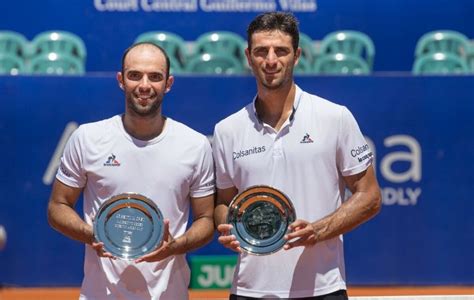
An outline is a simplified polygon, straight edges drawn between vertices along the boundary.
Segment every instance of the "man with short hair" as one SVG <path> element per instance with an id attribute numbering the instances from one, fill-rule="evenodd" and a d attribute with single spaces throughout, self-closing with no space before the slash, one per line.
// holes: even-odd
<path id="1" fill-rule="evenodd" d="M 293 70 L 301 54 L 297 21 L 295 17 L 288 13 L 273 12 L 260 15 L 252 21 L 247 30 L 248 38 L 247 59 L 256 79 L 257 93 L 253 102 L 216 125 L 213 140 L 213 150 L 216 169 L 217 200 L 214 215 L 220 233 L 219 242 L 228 248 L 240 253 L 231 290 L 231 300 L 266 299 L 301 299 L 340 300 L 347 299 L 342 235 L 374 216 L 381 207 L 381 196 L 372 165 L 372 154 L 354 118 L 347 108 L 303 91 L 293 81 Z M 229 204 L 235 195 L 254 185 L 267 185 L 278 189 L 287 195 L 293 203 L 298 219 L 290 225 L 284 250 L 266 256 L 256 256 L 243 252 L 237 239 L 231 233 L 232 225 L 225 223 Z M 345 186 L 352 192 L 352 196 L 343 202 Z M 365 149 L 355 156 L 352 149 Z M 249 154 L 244 156 L 232 156 L 241 151 Z M 260 151 L 244 151 L 257 147 Z"/>
<path id="2" fill-rule="evenodd" d="M 162 114 L 162 103 L 164 96 L 171 89 L 174 79 L 169 73 L 169 60 L 163 48 L 150 43 L 138 43 L 125 50 L 122 61 L 122 71 L 117 74 L 118 83 L 125 93 L 125 113 L 97 122 L 81 125 L 71 136 L 63 154 L 48 206 L 48 219 L 52 227 L 67 236 L 86 244 L 84 275 L 80 299 L 188 299 L 188 288 L 190 273 L 184 253 L 204 245 L 212 239 L 214 228 L 213 218 L 214 196 L 214 173 L 211 147 L 206 137 L 184 125 Z M 108 198 L 125 192 L 136 192 L 154 201 L 164 216 L 164 240 L 159 247 L 133 261 L 119 260 L 104 249 L 103 243 L 95 241 L 92 224 L 100 207 Z M 82 191 L 84 195 L 84 220 L 74 211 L 74 205 Z M 186 230 L 191 207 L 193 215 L 192 225 Z"/>

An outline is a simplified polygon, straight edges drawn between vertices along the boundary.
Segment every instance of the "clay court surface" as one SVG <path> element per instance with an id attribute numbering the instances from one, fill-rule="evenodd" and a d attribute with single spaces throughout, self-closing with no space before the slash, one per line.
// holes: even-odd
<path id="1" fill-rule="evenodd" d="M 387 296 L 420 295 L 473 295 L 474 300 L 474 286 L 462 287 L 458 286 L 438 287 L 440 286 L 431 287 L 348 287 L 349 296 Z M 78 299 L 79 292 L 79 288 L 4 288 L 0 290 L 0 300 L 71 300 Z M 194 300 L 219 299 L 228 299 L 228 291 L 214 290 L 190 290 L 190 299 Z"/>

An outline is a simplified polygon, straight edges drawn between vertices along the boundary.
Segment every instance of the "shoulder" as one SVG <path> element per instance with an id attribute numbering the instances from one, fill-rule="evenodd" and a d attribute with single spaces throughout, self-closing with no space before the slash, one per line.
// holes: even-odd
<path id="1" fill-rule="evenodd" d="M 72 137 L 73 138 L 80 140 L 84 142 L 94 143 L 105 139 L 110 138 L 115 134 L 111 134 L 119 129 L 120 116 L 119 115 L 106 119 L 94 122 L 86 123 L 79 126 L 73 134 Z"/>
<path id="2" fill-rule="evenodd" d="M 330 100 L 321 97 L 317 95 L 311 94 L 303 91 L 302 96 L 301 103 L 305 108 L 309 107 L 307 106 L 315 108 L 319 112 L 326 114 L 331 114 L 340 115 L 343 111 L 348 109 L 345 106 L 338 104 Z"/>
<path id="3" fill-rule="evenodd" d="M 302 96 L 298 110 L 310 117 L 316 120 L 321 120 L 325 122 L 334 124 L 335 125 L 346 119 L 351 119 L 353 118 L 351 113 L 347 107 L 316 95 L 311 94 L 306 92 L 303 92 Z"/>
<path id="4" fill-rule="evenodd" d="M 209 145 L 209 141 L 207 137 L 203 134 L 197 131 L 185 124 L 175 120 L 168 117 L 167 122 L 170 127 L 170 134 L 175 137 L 179 140 L 189 145 L 196 146 L 206 147 L 206 145 Z"/>
<path id="5" fill-rule="evenodd" d="M 240 127 L 247 122 L 251 121 L 252 116 L 253 112 L 253 103 L 250 103 L 238 111 L 232 114 L 218 122 L 215 126 L 215 133 L 235 132 L 235 128 Z"/>

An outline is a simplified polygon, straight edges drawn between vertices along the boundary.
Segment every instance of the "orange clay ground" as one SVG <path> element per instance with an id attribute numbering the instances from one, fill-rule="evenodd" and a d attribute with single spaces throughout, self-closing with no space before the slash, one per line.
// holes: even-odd
<path id="1" fill-rule="evenodd" d="M 349 287 L 348 292 L 350 296 L 389 296 L 412 295 L 473 295 L 474 300 L 474 286 L 447 286 L 411 287 Z M 77 300 L 79 295 L 79 288 L 4 288 L 0 290 L 0 300 Z M 224 290 L 190 290 L 190 299 L 195 300 L 220 299 L 228 299 L 228 291 Z"/>

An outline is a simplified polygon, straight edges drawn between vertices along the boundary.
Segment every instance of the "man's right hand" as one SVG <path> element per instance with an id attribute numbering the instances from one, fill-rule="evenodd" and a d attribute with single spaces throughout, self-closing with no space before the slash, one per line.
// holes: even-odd
<path id="1" fill-rule="evenodd" d="M 218 241 L 225 247 L 233 251 L 240 253 L 242 253 L 242 249 L 240 248 L 240 244 L 237 240 L 235 236 L 231 234 L 230 230 L 234 227 L 233 226 L 229 224 L 222 224 L 218 225 L 217 229 L 220 234 Z"/>
<path id="2" fill-rule="evenodd" d="M 98 256 L 100 257 L 104 257 L 114 259 L 115 261 L 116 257 L 115 256 L 105 250 L 104 245 L 102 242 L 95 242 L 95 241 L 91 243 L 92 248 L 96 251 Z"/>

